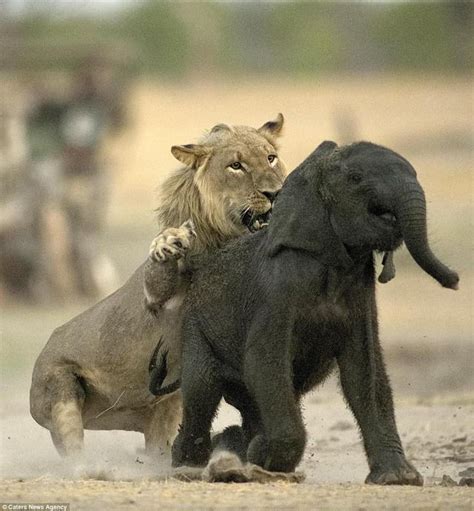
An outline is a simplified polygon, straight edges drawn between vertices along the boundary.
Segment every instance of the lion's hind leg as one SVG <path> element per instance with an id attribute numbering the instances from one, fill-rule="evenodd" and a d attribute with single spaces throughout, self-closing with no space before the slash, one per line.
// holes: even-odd
<path id="1" fill-rule="evenodd" d="M 177 434 L 182 415 L 182 403 L 181 392 L 178 391 L 156 404 L 151 415 L 145 424 L 144 432 L 145 438 L 145 449 L 146 453 L 152 456 L 170 456 L 172 443 Z"/>
<path id="2" fill-rule="evenodd" d="M 81 412 L 82 404 L 77 400 L 71 400 L 67 401 L 59 401 L 54 404 L 51 411 L 52 419 L 52 425 L 51 434 L 53 442 L 61 456 L 74 456 L 79 455 L 83 451 L 84 431 Z"/>
<path id="3" fill-rule="evenodd" d="M 80 381 L 71 368 L 64 367 L 55 371 L 46 378 L 46 384 L 43 388 L 43 396 L 40 389 L 34 389 L 40 392 L 32 391 L 31 411 L 33 416 L 40 424 L 49 429 L 54 444 L 61 457 L 76 457 L 82 453 L 84 441 L 84 429 L 82 415 L 85 393 Z M 43 416 L 47 409 L 50 413 L 49 417 Z M 37 409 L 41 407 L 41 412 Z"/>

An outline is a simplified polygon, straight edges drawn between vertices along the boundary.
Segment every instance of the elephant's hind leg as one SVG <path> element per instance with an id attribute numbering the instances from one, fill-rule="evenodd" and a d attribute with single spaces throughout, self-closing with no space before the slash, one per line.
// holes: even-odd
<path id="1" fill-rule="evenodd" d="M 155 405 L 153 412 L 145 423 L 144 431 L 145 439 L 145 449 L 147 454 L 151 455 L 170 456 L 172 443 L 177 434 L 182 415 L 182 403 L 181 392 L 177 391 L 166 399 Z"/>

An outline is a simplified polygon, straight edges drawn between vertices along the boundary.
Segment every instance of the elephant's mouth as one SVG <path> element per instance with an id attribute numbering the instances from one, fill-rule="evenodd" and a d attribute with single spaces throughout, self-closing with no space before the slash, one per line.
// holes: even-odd
<path id="1" fill-rule="evenodd" d="M 241 215 L 241 221 L 244 226 L 251 232 L 255 232 L 267 226 L 272 214 L 272 209 L 270 208 L 267 212 L 263 213 L 257 213 L 247 208 Z"/>
<path id="2" fill-rule="evenodd" d="M 387 207 L 379 203 L 374 202 L 369 205 L 368 210 L 370 224 L 375 237 L 374 240 L 374 247 L 376 250 L 389 251 L 396 249 L 400 244 L 402 240 L 402 236 L 399 222 L 396 215 Z"/>
<path id="3" fill-rule="evenodd" d="M 370 215 L 371 215 L 382 221 L 388 225 L 395 226 L 397 222 L 397 219 L 394 213 L 387 208 L 379 204 L 374 203 L 370 204 L 368 210 Z"/>

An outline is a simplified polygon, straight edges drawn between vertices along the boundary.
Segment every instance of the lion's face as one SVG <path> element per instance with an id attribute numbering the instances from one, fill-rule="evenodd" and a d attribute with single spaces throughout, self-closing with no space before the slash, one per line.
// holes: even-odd
<path id="1" fill-rule="evenodd" d="M 282 186 L 286 173 L 285 167 L 278 155 L 276 140 L 280 133 L 283 125 L 283 118 L 280 114 L 277 120 L 266 123 L 259 129 L 243 126 L 228 126 L 223 124 L 215 126 L 199 145 L 177 146 L 173 147 L 173 154 L 181 160 L 193 165 L 196 169 L 194 179 L 195 183 L 198 188 L 203 211 L 214 225 L 218 225 L 220 231 L 228 236 L 238 236 L 248 229 L 254 231 L 264 226 L 269 218 L 274 198 Z"/>

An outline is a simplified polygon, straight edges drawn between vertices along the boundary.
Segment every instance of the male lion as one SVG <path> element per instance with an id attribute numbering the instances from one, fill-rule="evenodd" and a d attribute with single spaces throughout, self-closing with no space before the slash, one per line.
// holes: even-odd
<path id="1" fill-rule="evenodd" d="M 181 398 L 178 392 L 158 402 L 148 390 L 150 360 L 165 352 L 169 379 L 175 379 L 179 371 L 179 334 L 180 306 L 189 278 L 185 255 L 192 255 L 219 247 L 228 240 L 260 227 L 261 221 L 269 212 L 275 195 L 281 187 L 285 173 L 284 164 L 278 159 L 276 140 L 283 127 L 283 116 L 279 114 L 277 120 L 267 122 L 258 130 L 244 126 L 217 125 L 196 145 L 173 146 L 172 154 L 184 164 L 164 182 L 158 216 L 161 227 L 180 226 L 166 229 L 153 241 L 149 258 L 119 290 L 55 330 L 37 360 L 34 368 L 30 393 L 30 407 L 33 418 L 50 431 L 54 444 L 61 455 L 77 455 L 83 450 L 83 428 L 101 430 L 118 429 L 144 432 L 146 452 L 167 452 L 176 433 L 181 414 Z"/>

